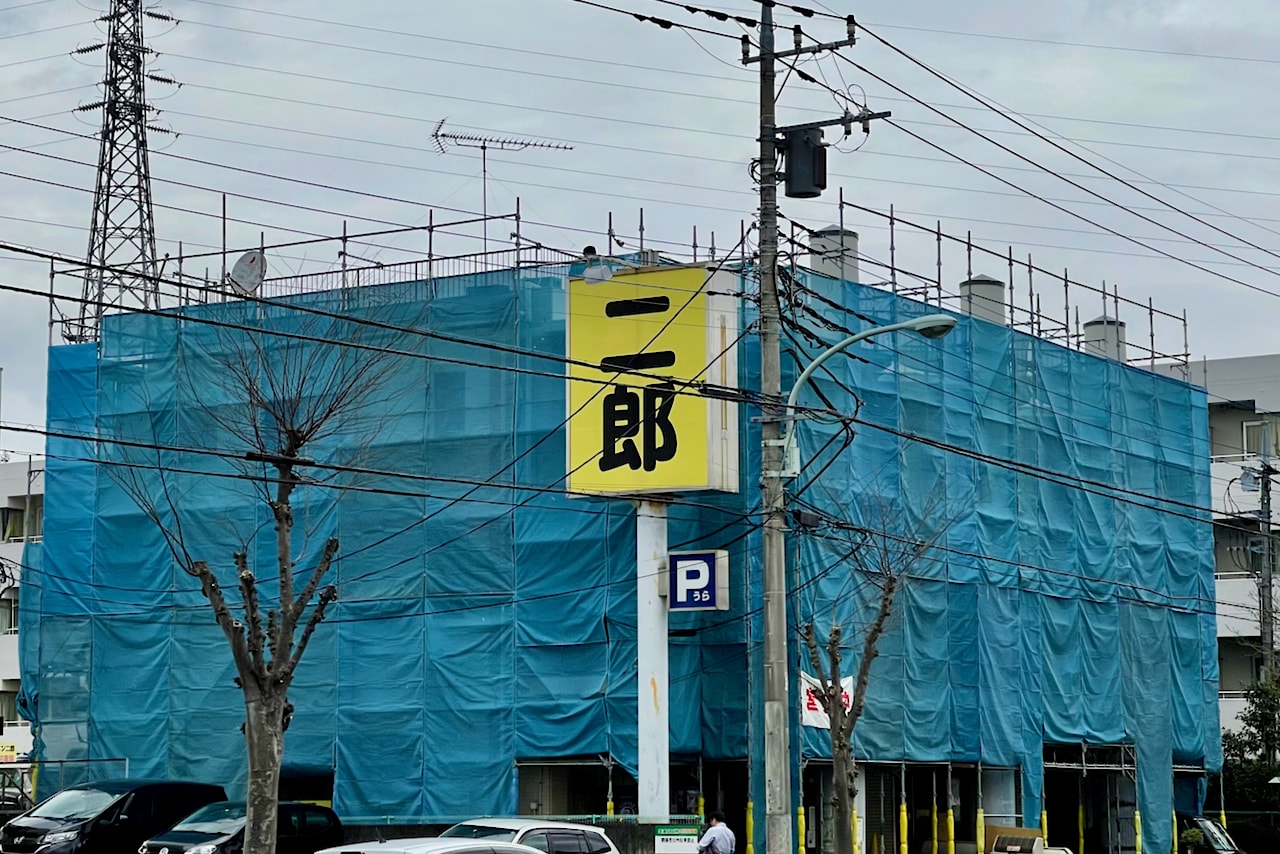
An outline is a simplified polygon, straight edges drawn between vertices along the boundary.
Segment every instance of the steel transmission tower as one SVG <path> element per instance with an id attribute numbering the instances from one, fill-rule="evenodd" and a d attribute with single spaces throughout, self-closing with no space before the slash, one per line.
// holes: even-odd
<path id="1" fill-rule="evenodd" d="M 108 25 L 107 42 L 77 49 L 76 54 L 88 54 L 105 48 L 106 58 L 101 100 L 78 107 L 78 111 L 102 110 L 100 150 L 90 234 L 78 321 L 71 321 L 63 332 L 67 341 L 97 341 L 103 316 L 116 311 L 158 308 L 159 290 L 156 275 L 156 249 L 148 149 L 148 130 L 167 134 L 167 130 L 149 125 L 149 118 L 156 110 L 146 101 L 145 84 L 147 78 L 167 84 L 173 80 L 146 72 L 147 61 L 152 52 L 144 42 L 144 18 L 173 22 L 173 18 L 161 12 L 143 8 L 143 0 L 111 0 L 109 12 L 100 19 Z"/>

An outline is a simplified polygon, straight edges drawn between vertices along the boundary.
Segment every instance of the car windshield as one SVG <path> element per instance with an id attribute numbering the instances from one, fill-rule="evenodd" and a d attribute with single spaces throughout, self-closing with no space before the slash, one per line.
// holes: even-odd
<path id="1" fill-rule="evenodd" d="M 56 819 L 85 819 L 101 814 L 119 795 L 94 789 L 69 789 L 58 793 L 46 800 L 34 809 L 31 814 L 34 817 Z"/>
<path id="2" fill-rule="evenodd" d="M 1220 851 L 1237 851 L 1238 847 L 1222 827 L 1214 821 L 1201 818 L 1196 821 L 1196 825 L 1200 828 L 1215 850 Z"/>
<path id="3" fill-rule="evenodd" d="M 244 826 L 246 814 L 246 805 L 242 802 L 221 802 L 205 806 L 173 827 L 172 831 L 225 835 L 237 832 Z"/>
<path id="4" fill-rule="evenodd" d="M 462 823 L 450 828 L 440 835 L 444 837 L 455 838 L 486 839 L 496 841 L 513 841 L 516 831 L 508 829 L 477 824 Z"/>

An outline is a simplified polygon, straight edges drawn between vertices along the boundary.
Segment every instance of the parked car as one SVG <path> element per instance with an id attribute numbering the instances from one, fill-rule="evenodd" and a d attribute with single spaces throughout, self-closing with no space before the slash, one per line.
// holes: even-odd
<path id="1" fill-rule="evenodd" d="M 143 854 L 242 854 L 246 819 L 246 803 L 242 801 L 223 801 L 206 805 L 164 832 L 146 841 L 137 851 Z M 285 802 L 279 805 L 277 854 L 312 854 L 320 849 L 340 845 L 344 838 L 340 821 L 333 811 L 325 807 L 309 804 Z"/>
<path id="2" fill-rule="evenodd" d="M 511 842 L 530 847 L 547 854 L 618 854 L 618 849 L 603 831 L 594 826 L 533 819 L 477 818 L 456 825 L 441 833 L 442 838 L 466 839 Z"/>
<path id="3" fill-rule="evenodd" d="M 4 854 L 105 854 L 124 854 L 135 851 L 142 842 L 205 804 L 226 799 L 226 793 L 221 786 L 190 782 L 138 779 L 122 779 L 89 783 L 61 791 L 4 825 L 0 832 L 0 851 Z"/>
<path id="4" fill-rule="evenodd" d="M 317 854 L 538 854 L 537 849 L 511 843 L 459 838 L 435 838 L 410 838 L 358 843 L 349 843 L 317 852 Z"/>

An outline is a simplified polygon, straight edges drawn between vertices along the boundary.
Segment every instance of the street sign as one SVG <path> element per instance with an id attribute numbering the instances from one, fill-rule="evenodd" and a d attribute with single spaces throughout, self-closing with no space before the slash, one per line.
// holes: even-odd
<path id="1" fill-rule="evenodd" d="M 729 556 L 726 550 L 673 553 L 669 555 L 668 606 L 670 610 L 694 611 L 709 610 L 728 610 L 730 606 L 729 587 Z"/>
<path id="2" fill-rule="evenodd" d="M 654 828 L 655 840 L 654 850 L 655 854 L 696 854 L 699 835 L 699 827 L 695 825 L 659 825 Z"/>

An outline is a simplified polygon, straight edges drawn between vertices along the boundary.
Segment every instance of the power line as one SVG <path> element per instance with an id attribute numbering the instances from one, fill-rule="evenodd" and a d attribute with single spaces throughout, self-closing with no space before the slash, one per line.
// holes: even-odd
<path id="1" fill-rule="evenodd" d="M 1280 60 L 1233 55 L 1212 54 L 1183 51 L 1090 43 L 1008 35 L 880 23 L 871 24 L 880 28 L 948 35 L 1090 49 L 1192 58 L 1221 60 L 1253 63 L 1280 64 Z M 843 21 L 847 17 L 828 10 L 824 11 L 779 0 L 752 0 L 757 3 L 772 2 L 776 7 L 790 10 L 806 18 L 819 17 Z"/>
<path id="2" fill-rule="evenodd" d="M 1074 152 L 1017 119 L 1007 111 L 999 109 L 984 97 L 965 87 L 875 33 L 863 27 L 862 29 L 883 45 L 984 107 L 1054 148 L 1137 193 L 1170 209 L 1202 225 L 1241 243 L 1279 259 L 1279 254 L 1206 221 L 1181 207 L 1133 184 L 1113 172 Z M 1063 180 L 1068 180 L 1061 174 L 1051 173 Z M 942 111 L 931 107 L 934 112 L 946 116 Z M 1153 224 L 1157 221 L 1138 215 Z M 1084 189 L 1073 181 L 1067 181 L 1078 188 Z M 1037 164 L 1027 158 L 1020 158 L 1029 163 Z M 1014 152 L 1001 146 L 1002 149 L 1010 153 Z M 1237 256 L 1229 256 L 1242 261 Z M 1174 230 L 1176 234 L 1186 235 Z"/>
<path id="3" fill-rule="evenodd" d="M 1150 245 L 1138 239 L 1098 222 L 1004 178 L 964 157 L 907 129 L 890 118 L 887 122 L 913 138 L 943 153 L 948 154 L 966 165 L 1059 211 L 1093 226 L 1099 230 L 1143 248 L 1154 254 L 1159 255 L 1215 277 L 1229 281 L 1255 291 L 1273 296 L 1280 296 L 1280 294 L 1236 278 Z M 1249 266 L 1277 276 L 1280 273 L 1209 245 L 1199 240 L 1143 215 L 1136 213 L 1134 209 L 1099 196 L 1111 205 L 1185 237 L 1193 242 L 1237 260 Z M 863 71 L 888 85 L 894 86 L 861 66 L 845 58 Z M 1046 174 L 1054 175 L 1053 171 L 1046 168 Z"/>
<path id="4" fill-rule="evenodd" d="M 754 78 L 744 74 L 740 65 L 728 65 L 740 73 L 735 75 L 711 74 L 688 69 L 620 62 L 616 58 L 602 59 L 459 39 L 338 20 L 290 14 L 262 8 L 246 8 L 209 0 L 188 0 L 200 5 L 336 28 L 345 31 L 359 31 L 427 41 L 536 57 L 561 62 L 578 62 L 624 69 L 679 75 L 683 79 L 696 78 L 754 86 Z M 1209 128 L 1165 126 L 1082 117 L 1025 112 L 1021 115 L 1038 118 L 1190 134 L 1274 141 L 1280 141 L 1280 137 L 1215 130 Z M 554 76 L 532 71 L 476 64 L 485 69 L 585 83 L 599 83 L 617 88 L 689 96 L 688 90 L 651 89 L 620 81 L 602 81 L 589 77 Z M 426 55 L 382 51 L 387 54 L 425 61 L 474 67 L 470 64 Z M 234 28 L 239 32 L 289 40 L 290 36 L 275 32 Z M 183 24 L 231 29 L 225 25 L 196 20 L 186 17 Z M 964 104 L 938 104 L 948 109 L 979 110 L 983 108 Z M 355 50 L 366 50 L 363 46 L 324 41 L 323 44 Z M 723 95 L 716 95 L 718 99 L 755 106 L 755 101 L 748 99 L 725 99 Z M 908 99 L 885 96 L 883 100 L 910 103 Z M 816 108 L 798 108 L 806 111 L 823 112 Z M 896 27 L 872 24 L 888 30 Z M 844 20 L 844 16 L 832 15 L 834 19 Z M 708 97 L 705 93 L 696 97 Z"/>
<path id="5" fill-rule="evenodd" d="M 595 400 L 604 389 L 603 385 L 552 430 L 547 432 L 488 479 L 492 481 L 516 465 L 582 412 Z M 448 509 L 451 505 L 446 505 L 426 517 L 382 538 L 366 548 L 382 544 L 415 528 Z M 646 350 L 658 339 L 678 316 L 692 304 L 697 292 L 691 294 L 681 307 L 650 339 L 640 350 Z M 748 332 L 750 328 L 744 328 L 735 341 L 709 361 L 706 365 L 693 379 L 703 376 L 730 349 L 736 346 Z M 718 271 L 722 269 L 733 250 L 732 248 L 716 265 L 704 280 L 703 288 Z M 489 524 L 493 520 L 487 520 L 448 542 L 468 536 Z M 599 452 L 572 470 L 575 472 L 600 456 Z M 747 238 L 745 229 L 739 240 L 739 246 Z"/>
<path id="6" fill-rule="evenodd" d="M 248 332 L 298 341 L 335 345 L 340 347 L 407 358 L 413 358 L 594 384 L 603 388 L 613 384 L 614 380 L 577 377 L 526 368 L 490 364 L 354 341 L 335 341 L 327 338 L 268 327 L 256 328 L 190 313 L 177 313 L 168 309 L 138 309 L 129 312 L 166 318 L 178 323 L 207 325 L 216 328 Z M 599 365 L 548 353 L 389 323 L 370 318 L 345 315 L 294 302 L 283 303 L 277 300 L 236 293 L 237 300 L 277 308 L 284 306 L 290 311 L 328 320 L 400 335 L 440 341 L 521 357 L 599 370 Z M 738 390 L 722 390 L 702 384 L 703 391 L 689 391 L 692 384 L 680 379 L 643 371 L 626 371 L 630 375 L 674 385 L 673 393 L 705 397 L 710 390 L 718 399 L 725 396 L 743 403 L 752 398 L 749 392 Z M 72 263 L 69 259 L 39 250 L 0 242 L 0 249 L 49 261 Z M 0 283 L 0 291 L 51 299 L 49 292 Z M 57 295 L 51 298 L 78 303 L 94 301 L 68 295 Z M 190 285 L 191 289 L 223 294 L 219 289 Z M 150 277 L 161 283 L 168 283 L 161 279 Z M 76 265 L 94 267 L 98 265 Z"/>
<path id="7" fill-rule="evenodd" d="M 322 213 L 327 213 L 339 216 L 349 216 L 355 219 L 359 219 L 382 224 L 392 224 L 385 220 L 324 209 L 312 206 L 298 205 L 273 199 L 256 196 L 250 196 L 242 193 L 228 192 L 229 195 L 270 204 L 302 209 Z M 279 150 L 287 150 L 293 153 L 303 153 L 323 157 L 367 163 L 377 163 L 377 161 L 371 161 L 366 158 L 352 158 L 321 152 L 310 152 L 304 151 L 300 152 L 295 148 L 282 149 L 275 146 L 251 143 L 240 140 L 204 136 L 197 134 L 187 134 L 196 137 L 227 143 Z M 636 176 L 618 175 L 566 168 L 542 164 L 533 164 L 540 168 L 547 168 L 559 171 L 564 171 L 601 177 L 608 177 L 641 181 L 649 183 L 665 183 L 657 182 L 650 178 Z M 297 233 L 315 235 L 315 232 L 307 232 L 282 226 L 235 218 L 228 218 L 232 221 L 259 226 L 263 226 L 280 230 L 291 230 Z M 1185 243 L 1211 247 L 1217 246 L 1213 244 L 1209 244 L 1203 241 L 1171 238 L 1148 237 L 1143 240 L 1161 241 L 1173 243 Z M 163 205 L 156 205 L 168 209 L 177 210 L 208 218 L 217 218 L 218 214 L 211 212 L 194 210 Z M 382 163 L 381 165 L 398 168 L 405 168 L 419 171 L 438 172 L 443 174 L 458 175 L 453 173 L 442 170 L 434 170 L 423 167 L 417 167 L 395 163 Z M 1008 195 L 1021 197 L 1026 194 L 1002 194 L 976 188 L 958 187 L 950 188 L 958 191 L 975 192 L 990 195 Z M 702 204 L 687 204 L 686 207 L 694 207 L 725 212 L 735 212 L 734 209 Z M 216 188 L 207 187 L 200 185 L 195 185 L 188 182 L 172 182 L 189 188 L 202 189 L 215 193 L 222 192 Z M 701 188 L 708 191 L 735 194 L 746 194 L 746 191 L 738 191 L 709 186 Z M 198 161 L 209 165 L 234 171 L 255 171 L 253 170 L 243 170 L 238 167 L 204 161 Z M 522 184 L 529 186 L 553 189 L 560 189 L 551 185 L 541 184 L 533 182 L 515 181 L 514 183 Z M 1046 248 L 1065 249 L 1077 249 L 1077 247 L 1066 247 L 1044 244 L 1030 244 L 1025 241 L 1017 241 L 1026 245 L 1041 246 Z M 295 181 L 306 184 L 314 183 L 275 174 L 265 176 L 287 181 Z M 898 184 L 909 184 L 913 182 L 904 182 L 869 177 L 862 180 L 881 181 Z M 332 189 L 362 195 L 371 195 L 360 191 L 347 188 L 329 187 Z M 1078 230 L 1073 230 L 1060 227 L 1046 226 L 1050 230 L 1054 230 L 1081 233 L 1094 233 Z M 674 200 L 654 199 L 636 199 L 642 201 L 653 201 L 659 203 L 677 204 Z M 989 220 L 978 219 L 972 221 L 1021 226 L 1026 224 L 1019 223 L 1002 223 Z M 0 173 L 27 180 L 41 181 L 29 176 L 15 175 L 11 173 Z M 410 200 L 396 199 L 405 203 L 426 206 L 430 204 L 423 202 L 415 202 Z M 938 158 L 917 158 L 940 162 L 955 162 L 954 158 L 945 160 Z M 64 185 L 51 184 L 62 188 L 84 191 L 83 188 Z M 67 162 L 78 163 L 82 165 L 90 165 L 68 158 L 57 158 Z M 214 118 L 219 121 L 231 121 L 235 123 L 254 125 L 254 123 L 242 122 Z M 390 144 L 373 141 L 367 141 L 371 144 L 387 145 L 391 147 L 398 147 Z M 1110 254 L 1124 255 L 1132 253 L 1122 253 L 1111 250 L 1105 250 Z M 1228 262 L 1217 262 L 1207 260 L 1199 263 L 1230 263 Z M 1105 202 L 1086 202 L 1086 204 L 1110 204 Z M 937 184 L 921 185 L 919 186 L 928 186 L 932 188 L 938 188 Z M 1239 266 L 1258 266 L 1250 263 L 1243 263 Z M 999 167 L 991 166 L 990 168 L 1005 168 L 1018 169 L 1018 167 Z M 10 150 L 24 150 L 17 147 L 9 146 Z M 615 195 L 608 193 L 596 193 L 600 195 L 611 196 Z M 323 137 L 329 135 L 319 134 L 309 134 Z M 698 158 L 709 160 L 718 160 L 715 158 Z M 1234 215 L 1227 214 L 1227 216 L 1240 219 Z M 1143 254 L 1134 257 L 1149 257 Z M 628 148 L 621 146 L 608 146 L 619 148 Z M 1019 171 L 1041 171 L 1027 169 Z M 166 181 L 162 177 L 154 180 Z M 1091 249 L 1087 251 L 1095 252 L 1100 250 Z M 443 208 L 447 210 L 459 210 L 452 208 Z M 680 186 L 690 186 L 681 182 Z M 45 127 L 51 131 L 57 129 Z M 911 157 L 908 155 L 896 155 L 898 156 Z M 302 131 L 294 131 L 300 133 L 309 133 Z M 1137 210 L 1142 209 L 1135 207 L 1131 209 Z M 1145 210 L 1156 210 L 1151 207 Z M 184 114 L 197 116 L 200 114 Z M 270 126 L 256 125 L 269 128 Z M 642 150 L 632 148 L 628 150 Z M 26 123 L 35 125 L 30 121 Z M 718 162 L 730 162 L 722 160 Z M 633 195 L 627 198 L 635 198 Z M 21 122 L 23 120 L 12 120 Z"/>
<path id="8" fill-rule="evenodd" d="M 653 24 L 663 29 L 679 28 L 686 31 L 730 39 L 737 41 L 737 36 L 727 33 L 686 24 L 681 24 L 665 19 L 656 17 L 587 0 L 570 0 L 583 5 L 628 16 L 641 22 Z"/>
<path id="9" fill-rule="evenodd" d="M 659 185 L 701 190 L 707 192 L 737 195 L 752 195 L 750 191 L 703 185 L 692 184 L 682 181 L 665 181 L 650 177 L 600 172 L 540 163 L 526 163 L 521 166 L 596 177 L 613 178 Z M 202 135 L 188 132 L 188 136 L 224 143 L 291 152 L 297 154 L 370 164 L 415 171 L 434 172 L 441 171 L 407 164 L 368 160 L 364 158 L 353 158 L 321 151 L 308 151 L 291 148 Z M 1102 236 L 1097 234 L 1096 230 L 1074 229 L 1058 226 L 1045 226 L 1007 222 L 964 216 L 967 221 L 1009 226 Z M 279 128 L 255 123 L 190 114 L 181 114 L 195 117 L 240 124 L 322 138 L 345 139 L 339 136 L 286 128 Z M 1216 244 L 1176 237 L 1147 236 L 1140 239 L 1160 242 L 1220 248 L 1231 248 L 1221 244 Z M 867 151 L 866 155 L 895 157 L 958 165 L 963 165 L 950 158 L 932 158 L 884 152 Z M 371 145 L 399 149 L 413 149 L 409 146 L 370 140 L 349 140 Z M 602 147 L 672 156 L 665 152 L 659 152 L 628 146 L 606 145 Z M 1274 233 L 1280 232 L 1258 224 L 1262 221 L 1243 217 L 1226 212 L 1224 216 L 1251 223 Z M 1042 170 L 1023 167 L 985 165 L 989 168 L 1038 173 Z M 729 164 L 737 162 L 724 159 L 691 155 L 688 159 L 696 159 Z M 1251 264 L 1238 262 L 1225 262 L 1210 260 L 1202 263 L 1212 263 L 1229 266 L 1256 266 Z M 528 186 L 551 188 L 550 185 L 519 181 L 511 182 Z M 1280 192 L 1242 191 L 1255 194 L 1280 196 Z M 675 204 L 675 201 L 658 199 L 653 201 Z M 881 179 L 891 183 L 903 183 L 887 179 Z M 1075 175 L 1075 177 L 1090 177 L 1083 175 Z M 834 177 L 843 177 L 833 172 Z M 972 190 L 977 193 L 986 191 Z M 1160 185 L 1171 187 L 1178 185 Z M 1158 210 L 1153 207 L 1146 210 Z"/>

